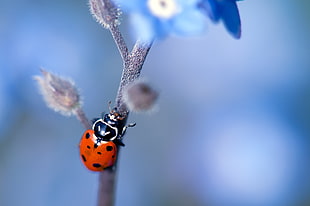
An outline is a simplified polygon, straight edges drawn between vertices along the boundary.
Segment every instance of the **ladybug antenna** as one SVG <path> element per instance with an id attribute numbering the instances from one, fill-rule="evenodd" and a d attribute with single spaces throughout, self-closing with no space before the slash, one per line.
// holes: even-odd
<path id="1" fill-rule="evenodd" d="M 109 101 L 108 104 L 109 112 L 112 113 L 112 111 L 111 107 L 112 101 Z"/>

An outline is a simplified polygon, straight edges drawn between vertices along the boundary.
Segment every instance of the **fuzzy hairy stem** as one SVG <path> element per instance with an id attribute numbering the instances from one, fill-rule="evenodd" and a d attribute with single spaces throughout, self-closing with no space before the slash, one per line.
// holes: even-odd
<path id="1" fill-rule="evenodd" d="M 137 41 L 130 53 L 127 46 L 125 41 L 119 29 L 117 22 L 119 13 L 114 3 L 110 0 L 89 0 L 92 13 L 99 23 L 109 30 L 114 40 L 122 58 L 123 62 L 123 70 L 121 80 L 115 102 L 116 102 L 116 107 L 119 113 L 126 115 L 126 119 L 129 113 L 128 109 L 123 99 L 123 92 L 126 86 L 134 81 L 139 78 L 142 67 L 145 61 L 147 55 L 151 47 L 152 43 L 144 43 Z M 115 191 L 117 164 L 115 163 L 113 167 L 100 172 L 99 177 L 98 199 L 97 206 L 114 206 Z M 85 127 L 87 124 L 83 116 L 85 116 L 82 111 L 77 111 L 77 116 Z M 118 151 L 119 154 L 119 148 Z"/>
<path id="2" fill-rule="evenodd" d="M 128 109 L 126 105 L 123 100 L 123 91 L 126 86 L 139 78 L 142 68 L 148 53 L 152 45 L 152 43 L 144 43 L 138 40 L 134 46 L 130 54 L 129 53 L 128 61 L 124 61 L 124 67 L 116 99 L 116 108 L 117 106 L 119 112 L 122 113 L 127 113 Z"/>
<path id="3" fill-rule="evenodd" d="M 92 125 L 90 123 L 84 112 L 81 107 L 80 107 L 76 109 L 75 112 L 76 118 L 81 122 L 85 129 L 90 129 Z"/>
<path id="4" fill-rule="evenodd" d="M 139 78 L 143 64 L 151 47 L 152 43 L 147 44 L 137 41 L 131 52 L 126 60 L 124 58 L 124 66 L 120 84 L 119 86 L 118 93 L 116 99 L 116 106 L 119 112 L 128 116 L 129 113 L 126 105 L 123 100 L 122 95 L 124 88 L 129 84 Z M 114 167 L 100 172 L 99 177 L 98 202 L 97 206 L 113 206 L 114 204 L 115 188 L 116 180 L 117 164 L 115 164 Z M 126 45 L 118 45 L 118 48 L 126 47 Z M 114 41 L 118 44 L 123 41 Z M 118 152 L 119 155 L 119 149 Z"/>
<path id="5" fill-rule="evenodd" d="M 109 29 L 116 44 L 122 58 L 123 62 L 129 61 L 128 60 L 128 47 L 127 47 L 124 39 L 120 31 L 118 26 L 116 25 L 112 25 Z"/>

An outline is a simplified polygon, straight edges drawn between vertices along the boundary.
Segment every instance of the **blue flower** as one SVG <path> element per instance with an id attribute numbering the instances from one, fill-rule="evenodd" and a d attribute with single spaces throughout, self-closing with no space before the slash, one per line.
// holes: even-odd
<path id="1" fill-rule="evenodd" d="M 155 38 L 163 38 L 171 34 L 179 36 L 188 36 L 202 33 L 205 28 L 205 22 L 204 15 L 200 9 L 197 5 L 200 0 L 116 0 L 116 2 L 120 4 L 121 8 L 122 9 L 130 14 L 131 22 L 138 37 L 145 41 L 151 41 Z"/>
<path id="2" fill-rule="evenodd" d="M 213 22 L 219 22 L 219 20 L 222 20 L 227 30 L 236 38 L 240 38 L 241 36 L 241 24 L 240 17 L 236 1 L 239 1 L 237 0 L 202 0 L 201 4 L 200 2 L 200 7 L 204 10 Z"/>

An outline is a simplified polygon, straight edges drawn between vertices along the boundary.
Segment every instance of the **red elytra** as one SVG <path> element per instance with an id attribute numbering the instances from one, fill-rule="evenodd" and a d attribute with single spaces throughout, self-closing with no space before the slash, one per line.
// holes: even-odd
<path id="1" fill-rule="evenodd" d="M 80 157 L 83 163 L 89 170 L 94 171 L 102 171 L 107 168 L 113 166 L 116 160 L 117 151 L 117 147 L 114 142 L 110 141 L 100 141 L 98 144 L 96 135 L 94 134 L 94 130 L 86 130 L 83 135 L 81 139 L 79 147 L 80 147 Z"/>

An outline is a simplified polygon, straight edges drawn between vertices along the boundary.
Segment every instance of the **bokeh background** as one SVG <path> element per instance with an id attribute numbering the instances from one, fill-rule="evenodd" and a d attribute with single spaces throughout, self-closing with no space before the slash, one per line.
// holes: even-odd
<path id="1" fill-rule="evenodd" d="M 208 21 L 208 31 L 203 37 L 189 39 L 171 38 L 156 43 L 151 50 L 144 67 L 142 76 L 161 93 L 155 112 L 143 114 L 131 114 L 129 121 L 138 123 L 134 129 L 128 129 L 125 141 L 126 147 L 121 150 L 117 188 L 116 205 L 181 206 L 305 206 L 310 205 L 309 173 L 310 97 L 310 4 L 308 0 L 248 0 L 239 2 L 243 32 L 241 40 L 236 40 L 229 36 L 222 24 L 214 25 Z M 108 111 L 107 102 L 115 99 L 122 68 L 121 59 L 109 33 L 98 25 L 89 14 L 87 1 L 66 0 L 0 0 L 0 206 L 30 205 L 35 206 L 76 205 L 96 205 L 98 175 L 85 169 L 79 160 L 78 145 L 84 127 L 73 117 L 64 117 L 47 108 L 38 92 L 33 76 L 38 75 L 40 67 L 75 80 L 83 96 L 84 108 L 89 118 L 98 117 L 102 111 Z M 128 42 L 132 43 L 125 17 L 122 28 Z"/>

